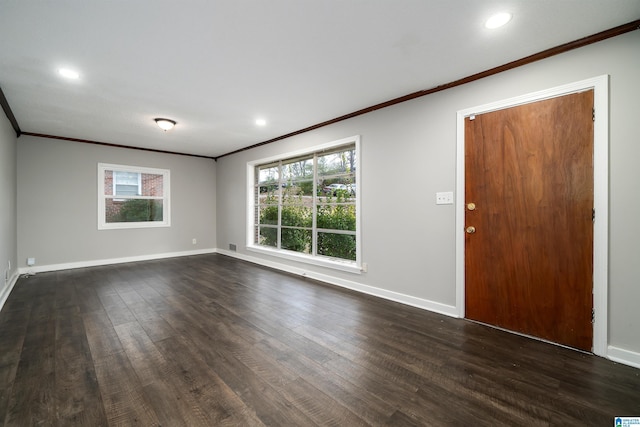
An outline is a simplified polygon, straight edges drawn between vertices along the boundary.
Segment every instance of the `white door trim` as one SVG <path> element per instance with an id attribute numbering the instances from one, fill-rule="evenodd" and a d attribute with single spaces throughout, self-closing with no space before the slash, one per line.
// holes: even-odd
<path id="1" fill-rule="evenodd" d="M 596 213 L 596 219 L 594 223 L 593 288 L 595 319 L 593 325 L 593 353 L 603 357 L 607 356 L 608 328 L 608 199 L 609 175 L 608 170 L 609 136 L 609 105 L 608 101 L 609 75 L 603 75 L 597 77 L 556 87 L 549 89 L 462 110 L 457 112 L 457 127 L 456 222 L 456 306 L 459 317 L 465 317 L 465 245 L 465 214 L 464 210 L 465 202 L 465 145 L 464 122 L 465 118 L 474 114 L 479 114 L 592 89 L 594 93 L 595 120 L 594 125 L 594 205 Z"/>

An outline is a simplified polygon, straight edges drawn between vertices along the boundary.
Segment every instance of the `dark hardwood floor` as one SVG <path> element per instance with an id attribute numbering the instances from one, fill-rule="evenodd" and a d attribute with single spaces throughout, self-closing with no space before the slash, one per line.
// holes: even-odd
<path id="1" fill-rule="evenodd" d="M 614 416 L 640 416 L 640 370 L 601 358 L 475 324 L 288 275 L 220 255 L 209 255 L 45 273 L 19 280 L 0 314 L 0 419 L 5 426 L 70 425 L 91 426 L 251 426 L 368 425 L 579 426 L 612 426 Z"/>

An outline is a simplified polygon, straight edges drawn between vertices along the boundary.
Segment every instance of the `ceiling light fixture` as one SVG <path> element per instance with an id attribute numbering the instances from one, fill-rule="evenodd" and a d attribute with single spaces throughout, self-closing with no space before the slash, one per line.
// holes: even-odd
<path id="1" fill-rule="evenodd" d="M 164 118 L 156 118 L 154 119 L 157 125 L 165 132 L 172 129 L 177 123 L 173 120 Z"/>
<path id="2" fill-rule="evenodd" d="M 258 126 L 265 126 L 267 122 L 266 121 L 265 119 L 256 119 L 255 124 Z"/>
<path id="3" fill-rule="evenodd" d="M 485 23 L 485 27 L 489 29 L 495 29 L 500 27 L 504 25 L 509 22 L 512 18 L 512 14 L 507 12 L 501 12 L 503 13 L 498 13 L 490 17 Z"/>
<path id="4" fill-rule="evenodd" d="M 71 69 L 66 68 L 62 68 L 58 70 L 58 71 L 61 76 L 70 79 L 78 79 L 80 74 L 76 71 Z"/>

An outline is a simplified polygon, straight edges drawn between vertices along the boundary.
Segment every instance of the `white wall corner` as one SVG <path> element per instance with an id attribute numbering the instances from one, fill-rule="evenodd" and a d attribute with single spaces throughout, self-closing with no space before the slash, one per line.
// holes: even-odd
<path id="1" fill-rule="evenodd" d="M 458 317 L 458 311 L 456 307 L 437 302 L 415 297 L 371 286 L 365 285 L 352 281 L 333 276 L 304 269 L 257 257 L 221 249 L 216 249 L 218 253 L 239 259 L 301 276 L 317 280 L 333 285 L 349 289 L 407 305 L 426 310 L 453 317 Z"/>

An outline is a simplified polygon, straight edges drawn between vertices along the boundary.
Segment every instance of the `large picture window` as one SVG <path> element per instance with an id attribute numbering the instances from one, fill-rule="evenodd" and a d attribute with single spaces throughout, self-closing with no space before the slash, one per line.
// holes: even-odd
<path id="1" fill-rule="evenodd" d="M 321 146 L 305 153 L 291 153 L 281 158 L 264 160 L 250 163 L 252 203 L 251 233 L 252 239 L 248 245 L 254 249 L 264 249 L 274 253 L 299 259 L 316 260 L 331 266 L 344 266 L 357 269 L 360 265 L 359 248 L 359 157 L 359 137 L 354 137 Z"/>
<path id="2" fill-rule="evenodd" d="M 131 228 L 162 227 L 170 225 L 170 206 L 169 201 L 170 175 L 169 170 L 99 163 L 98 168 L 98 229 Z"/>

